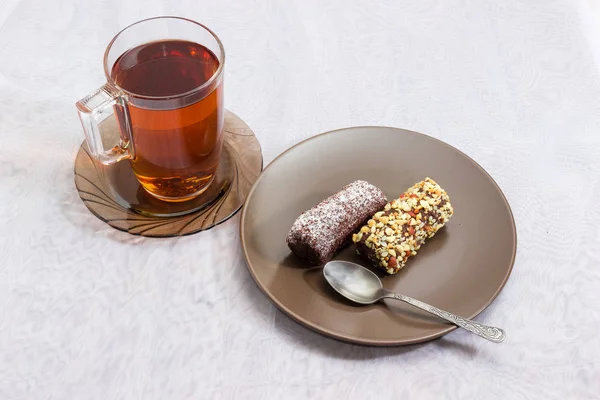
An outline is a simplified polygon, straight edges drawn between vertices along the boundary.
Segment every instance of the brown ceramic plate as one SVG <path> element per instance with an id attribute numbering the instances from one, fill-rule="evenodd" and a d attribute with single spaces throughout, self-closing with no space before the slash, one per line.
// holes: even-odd
<path id="1" fill-rule="evenodd" d="M 411 258 L 404 269 L 396 275 L 383 277 L 384 287 L 410 296 L 462 316 L 473 318 L 491 303 L 505 284 L 511 271 L 516 253 L 516 230 L 510 207 L 496 183 L 477 163 L 458 150 L 438 140 L 419 133 L 389 127 L 355 127 L 329 132 L 309 139 L 289 149 L 272 162 L 255 183 L 244 206 L 241 218 L 241 241 L 250 273 L 259 287 L 279 309 L 298 322 L 323 334 L 342 340 L 361 344 L 386 346 L 416 343 L 437 338 L 457 328 L 409 306 L 394 302 L 357 306 L 346 301 L 329 288 L 323 277 L 321 267 L 310 267 L 292 255 L 286 244 L 285 237 L 295 219 L 303 212 L 352 181 L 362 179 L 380 187 L 392 200 L 416 182 L 430 176 L 449 193 L 455 213 L 447 225 L 422 247 L 417 256 Z M 335 257 L 366 265 L 350 246 Z"/>

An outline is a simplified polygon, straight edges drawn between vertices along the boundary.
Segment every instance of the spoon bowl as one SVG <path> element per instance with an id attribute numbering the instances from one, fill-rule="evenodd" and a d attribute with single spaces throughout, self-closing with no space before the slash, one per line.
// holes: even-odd
<path id="1" fill-rule="evenodd" d="M 324 266 L 323 273 L 325 278 L 334 290 L 343 296 L 359 304 L 371 304 L 380 300 L 384 295 L 383 286 L 381 281 L 375 273 L 354 263 L 343 261 L 331 261 Z"/>

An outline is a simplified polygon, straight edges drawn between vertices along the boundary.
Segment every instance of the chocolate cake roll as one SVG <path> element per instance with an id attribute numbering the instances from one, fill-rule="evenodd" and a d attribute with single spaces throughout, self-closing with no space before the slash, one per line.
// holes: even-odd
<path id="1" fill-rule="evenodd" d="M 385 270 L 389 274 L 394 274 L 404 267 L 409 257 L 416 254 L 427 238 L 431 238 L 439 229 L 443 227 L 453 214 L 453 209 L 448 195 L 437 183 L 429 178 L 419 182 L 410 188 L 397 199 L 385 205 L 384 210 L 376 213 L 351 239 L 356 243 L 358 253 L 373 262 L 376 266 Z"/>
<path id="2" fill-rule="evenodd" d="M 346 186 L 340 191 L 324 200 L 309 210 L 300 215 L 296 220 L 287 236 L 286 240 L 289 247 L 296 256 L 307 260 L 311 263 L 317 265 L 323 264 L 330 260 L 337 251 L 345 244 L 351 243 L 347 238 L 361 226 L 375 212 L 382 209 L 387 201 L 384 194 L 381 190 L 365 181 L 356 181 Z"/>

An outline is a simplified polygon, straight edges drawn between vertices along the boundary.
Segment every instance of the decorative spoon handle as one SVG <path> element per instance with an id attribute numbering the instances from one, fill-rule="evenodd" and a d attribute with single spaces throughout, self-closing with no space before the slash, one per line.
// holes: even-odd
<path id="1" fill-rule="evenodd" d="M 495 327 L 484 325 L 472 320 L 466 319 L 415 299 L 401 294 L 385 291 L 385 297 L 392 298 L 405 302 L 437 316 L 492 342 L 499 343 L 505 339 L 506 335 L 503 329 Z"/>

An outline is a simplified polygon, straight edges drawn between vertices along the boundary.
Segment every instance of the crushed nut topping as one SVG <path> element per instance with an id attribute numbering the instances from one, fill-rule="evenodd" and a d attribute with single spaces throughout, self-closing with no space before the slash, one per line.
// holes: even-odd
<path id="1" fill-rule="evenodd" d="M 384 269 L 390 274 L 395 274 L 404 267 L 409 257 L 416 254 L 423 243 L 445 225 L 453 214 L 453 210 L 448 194 L 432 179 L 428 178 L 417 183 L 384 207 L 384 211 L 377 212 L 358 233 L 351 238 L 358 246 L 358 252 L 372 261 L 379 267 Z"/>

